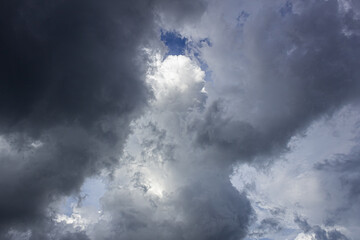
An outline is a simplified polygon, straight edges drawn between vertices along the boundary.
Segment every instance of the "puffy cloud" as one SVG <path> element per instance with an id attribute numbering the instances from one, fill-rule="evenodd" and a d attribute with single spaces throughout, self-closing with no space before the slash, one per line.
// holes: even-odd
<path id="1" fill-rule="evenodd" d="M 157 101 L 153 103 L 159 107 L 157 108 L 182 112 L 192 108 L 203 108 L 206 98 L 206 92 L 204 87 L 205 83 L 204 79 L 205 73 L 188 57 L 181 55 L 171 55 L 162 61 L 160 55 L 157 55 L 155 59 L 154 68 L 156 69 L 154 73 L 150 73 L 147 78 L 153 90 L 156 100 Z"/>

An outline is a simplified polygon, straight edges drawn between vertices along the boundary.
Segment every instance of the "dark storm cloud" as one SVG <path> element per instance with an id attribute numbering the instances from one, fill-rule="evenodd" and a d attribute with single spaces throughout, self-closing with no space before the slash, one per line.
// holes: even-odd
<path id="1" fill-rule="evenodd" d="M 129 123 L 139 116 L 151 95 L 144 82 L 147 57 L 140 49 L 159 43 L 159 32 L 155 32 L 158 23 L 167 30 L 186 24 L 190 25 L 200 18 L 206 6 L 203 1 L 164 1 L 160 0 L 108 1 L 83 0 L 48 2 L 37 0 L 24 1 L 17 0 L 2 3 L 0 9 L 0 25 L 3 35 L 0 41 L 0 133 L 4 140 L 1 147 L 0 190 L 0 237 L 9 236 L 9 230 L 32 231 L 31 239 L 89 239 L 88 232 L 67 231 L 60 223 L 50 222 L 53 215 L 51 204 L 60 198 L 77 192 L 87 177 L 98 173 L 105 168 L 111 169 L 118 160 L 130 130 Z M 102 200 L 103 211 L 112 217 L 107 223 L 103 218 L 94 226 L 94 239 L 185 239 L 192 240 L 227 239 L 232 240 L 244 238 L 253 213 L 248 199 L 234 188 L 229 180 L 231 165 L 235 159 L 250 161 L 259 157 L 270 157 L 284 151 L 290 138 L 303 130 L 314 120 L 357 98 L 359 87 L 359 71 L 357 59 L 360 54 L 359 36 L 355 32 L 359 24 L 353 12 L 339 13 L 337 1 L 306 1 L 300 15 L 288 9 L 285 15 L 271 8 L 265 10 L 255 19 L 250 16 L 244 25 L 244 43 L 243 54 L 249 58 L 249 89 L 243 89 L 244 102 L 257 107 L 244 113 L 256 112 L 250 121 L 225 116 L 226 107 L 215 101 L 206 112 L 203 119 L 189 124 L 189 131 L 195 131 L 196 142 L 205 150 L 200 153 L 188 148 L 177 150 L 178 145 L 188 146 L 182 138 L 175 144 L 166 142 L 166 132 L 150 122 L 150 136 L 141 143 L 142 164 L 149 164 L 161 154 L 165 162 L 173 162 L 169 173 L 177 176 L 181 184 L 161 199 L 147 196 L 151 185 L 147 185 L 140 172 L 132 175 L 130 189 L 115 187 Z M 327 231 L 317 226 L 311 226 L 300 218 L 295 220 L 305 232 L 314 232 L 319 240 L 348 240 L 337 230 Z M 273 219 L 266 219 L 258 228 L 264 232 L 278 230 L 281 226 Z M 224 159 L 224 169 L 214 163 Z M 177 113 L 177 117 L 188 116 L 183 113 Z"/>
<path id="2" fill-rule="evenodd" d="M 196 123 L 194 129 L 197 129 L 196 140 L 203 147 L 210 146 L 214 147 L 216 152 L 232 161 L 239 159 L 243 161 L 249 161 L 264 156 L 268 158 L 284 151 L 291 137 L 305 130 L 311 122 L 325 115 L 330 115 L 340 107 L 358 98 L 360 73 L 357 60 L 360 55 L 359 35 L 355 30 L 351 30 L 345 35 L 344 29 L 358 29 L 359 19 L 355 17 L 352 8 L 347 12 L 340 12 L 339 1 L 304 1 L 296 11 L 290 11 L 284 16 L 271 4 L 259 9 L 257 14 L 251 15 L 242 30 L 243 35 L 241 47 L 245 72 L 244 76 L 232 76 L 240 82 L 245 79 L 241 89 L 236 94 L 230 91 L 224 96 L 225 108 L 215 102 L 209 109 L 203 120 Z M 229 108 L 225 105 L 235 101 L 239 103 L 238 113 L 235 108 Z M 230 115 L 239 117 L 226 117 Z"/>
<path id="3" fill-rule="evenodd" d="M 122 1 L 107 1 L 103 3 L 92 1 L 71 1 L 57 2 L 35 1 L 9 1 L 3 4 L 1 16 L 2 30 L 1 49 L 1 103 L 0 107 L 1 115 L 0 123 L 2 132 L 11 132 L 24 131 L 36 134 L 43 129 L 60 124 L 78 124 L 85 127 L 91 127 L 104 117 L 113 115 L 120 116 L 131 112 L 146 100 L 146 90 L 140 78 L 145 69 L 137 60 L 134 55 L 139 53 L 139 44 L 144 42 L 144 38 L 151 34 L 151 12 L 145 9 L 151 6 L 149 2 L 136 2 L 132 4 Z"/>
<path id="4" fill-rule="evenodd" d="M 315 238 L 315 240 L 349 240 L 347 237 L 337 230 L 326 230 L 317 225 L 313 226 L 310 225 L 307 221 L 307 220 L 302 218 L 298 216 L 296 216 L 294 220 L 294 221 L 300 228 L 304 233 L 309 234 L 313 234 Z"/>
<path id="5" fill-rule="evenodd" d="M 157 24 L 161 24 L 162 19 L 171 17 L 176 24 L 198 18 L 206 6 L 200 1 L 122 1 L 87 1 L 81 0 L 52 2 L 37 0 L 25 1 L 18 0 L 2 2 L 0 10 L 0 25 L 2 32 L 0 43 L 0 134 L 2 135 L 0 181 L 0 230 L 1 238 L 10 238 L 11 233 L 16 238 L 30 229 L 31 239 L 89 239 L 84 232 L 60 232 L 62 223 L 55 223 L 50 219 L 53 215 L 50 204 L 60 198 L 77 192 L 86 178 L 106 168 L 110 169 L 117 161 L 122 151 L 123 145 L 130 131 L 129 123 L 141 113 L 151 94 L 144 82 L 148 59 L 142 48 L 160 44 L 159 34 Z"/>
<path id="6" fill-rule="evenodd" d="M 141 48 L 149 45 L 157 36 L 154 20 L 156 15 L 154 11 L 155 1 L 85 1 L 81 0 L 69 1 L 43 1 L 37 0 L 25 1 L 2 1 L 0 9 L 0 24 L 2 35 L 0 42 L 0 130 L 3 140 L 2 144 L 0 178 L 0 228 L 4 235 L 9 228 L 27 230 L 42 222 L 49 213 L 48 205 L 60 197 L 77 192 L 86 177 L 97 173 L 104 168 L 109 168 L 116 163 L 129 130 L 129 122 L 138 115 L 150 96 L 144 81 L 147 59 Z M 71 236 L 64 239 L 75 238 Z"/>
<path id="7" fill-rule="evenodd" d="M 44 141 L 44 145 L 36 149 L 11 149 L 11 153 L 3 153 L 1 156 L 2 167 L 0 171 L 1 188 L 2 194 L 0 200 L 0 209 L 1 213 L 0 224 L 4 227 L 14 226 L 30 223 L 36 223 L 38 218 L 44 217 L 47 213 L 47 205 L 62 195 L 69 195 L 78 190 L 83 182 L 85 177 L 97 173 L 102 169 L 116 163 L 116 153 L 120 152 L 111 148 L 120 148 L 121 146 L 96 139 L 93 135 L 79 128 L 59 127 L 46 132 L 47 135 Z"/>

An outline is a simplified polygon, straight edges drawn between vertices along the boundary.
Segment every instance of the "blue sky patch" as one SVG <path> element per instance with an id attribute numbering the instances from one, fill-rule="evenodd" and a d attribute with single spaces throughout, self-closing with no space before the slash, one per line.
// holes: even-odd
<path id="1" fill-rule="evenodd" d="M 175 32 L 171 32 L 161 31 L 161 41 L 163 41 L 168 48 L 169 51 L 168 51 L 167 55 L 184 55 L 186 46 L 187 38 L 181 36 L 179 33 Z"/>

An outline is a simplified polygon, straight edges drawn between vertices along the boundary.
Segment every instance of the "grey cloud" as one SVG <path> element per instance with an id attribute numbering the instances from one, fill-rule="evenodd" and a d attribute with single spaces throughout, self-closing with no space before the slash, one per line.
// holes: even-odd
<path id="1" fill-rule="evenodd" d="M 5 4 L 2 10 L 1 19 L 4 36 L 2 40 L 1 72 L 2 76 L 1 101 L 1 131 L 5 133 L 10 132 L 25 131 L 35 137 L 42 130 L 58 124 L 78 124 L 86 128 L 96 127 L 95 124 L 109 116 L 120 116 L 131 113 L 137 106 L 146 102 L 147 91 L 141 79 L 145 69 L 143 63 L 136 62 L 140 43 L 145 44 L 144 38 L 151 36 L 153 29 L 151 19 L 153 14 L 146 9 L 149 3 L 143 2 L 138 2 L 130 4 L 126 2 L 108 1 L 101 3 L 94 1 L 79 1 L 74 2 L 50 3 L 39 1 L 13 1 Z M 132 11 L 138 11 L 137 17 L 128 13 Z"/>
<path id="2" fill-rule="evenodd" d="M 203 120 L 197 120 L 189 125 L 189 131 L 193 131 L 196 132 L 196 142 L 202 147 L 206 149 L 207 145 L 215 148 L 213 154 L 218 155 L 218 157 L 228 164 L 236 160 L 241 159 L 247 161 L 253 160 L 256 156 L 268 156 L 272 153 L 281 151 L 281 143 L 284 144 L 286 139 L 279 139 L 280 143 L 272 140 L 275 136 L 267 136 L 255 128 L 248 122 L 238 120 L 224 117 L 223 104 L 219 101 L 215 101 L 208 109 Z"/>
<path id="3" fill-rule="evenodd" d="M 159 129 L 159 128 L 156 123 L 150 122 L 145 126 L 144 125 L 144 130 L 149 130 L 149 137 L 145 139 L 141 142 L 141 145 L 143 149 L 141 154 L 146 158 L 149 153 L 153 156 L 157 156 L 158 154 L 162 154 L 163 160 L 161 161 L 170 161 L 174 160 L 174 150 L 176 146 L 173 144 L 167 142 L 166 139 L 167 132 L 163 129 Z"/>
<path id="4" fill-rule="evenodd" d="M 263 237 L 270 233 L 275 233 L 280 231 L 284 228 L 281 225 L 280 221 L 275 218 L 264 218 L 257 227 L 251 232 L 249 234 L 250 237 Z"/>
<path id="5" fill-rule="evenodd" d="M 119 149 L 115 150 L 111 148 L 122 148 L 119 145 L 101 141 L 82 129 L 76 128 L 68 128 L 60 127 L 51 131 L 47 131 L 48 136 L 44 139 L 44 145 L 36 149 L 24 150 L 18 151 L 14 149 L 7 155 L 3 154 L 1 160 L 3 166 L 0 171 L 1 188 L 2 194 L 0 199 L 1 221 L 0 219 L 1 226 L 9 227 L 13 225 L 20 226 L 35 223 L 37 218 L 42 218 L 46 216 L 48 212 L 47 205 L 53 201 L 64 195 L 69 195 L 76 192 L 82 184 L 85 177 L 98 173 L 102 169 L 110 166 L 117 162 L 117 154 L 119 154 Z"/>
<path id="6" fill-rule="evenodd" d="M 331 113 L 358 98 L 359 86 L 359 74 L 357 58 L 360 54 L 359 35 L 355 34 L 359 24 L 353 11 L 339 13 L 338 1 L 305 1 L 299 13 L 288 9 L 285 15 L 272 7 L 259 9 L 259 14 L 251 13 L 242 27 L 241 54 L 245 59 L 235 59 L 233 64 L 243 65 L 247 74 L 232 75 L 240 89 L 219 85 L 219 93 L 199 120 L 188 122 L 188 131 L 195 133 L 195 140 L 202 150 L 192 148 L 190 139 L 186 138 L 170 142 L 166 131 L 152 122 L 144 127 L 150 130 L 140 144 L 140 159 L 133 157 L 121 167 L 129 171 L 128 185 L 114 186 L 125 179 L 116 179 L 106 195 L 102 198 L 103 214 L 110 219 L 101 218 L 89 232 L 61 231 L 61 224 L 50 225 L 51 203 L 63 197 L 77 192 L 86 178 L 104 169 L 112 170 L 122 152 L 124 144 L 130 132 L 129 123 L 141 114 L 151 94 L 144 82 L 147 58 L 140 48 L 158 44 L 157 23 L 167 29 L 180 28 L 185 24 L 193 25 L 200 18 L 208 4 L 202 1 L 85 1 L 81 0 L 54 2 L 16 0 L 4 3 L 0 11 L 0 26 L 4 34 L 0 41 L 1 50 L 0 63 L 0 133 L 6 145 L 0 155 L 2 166 L 0 170 L 0 219 L 1 237 L 6 238 L 12 228 L 22 231 L 32 229 L 33 239 L 136 239 L 241 239 L 246 236 L 248 226 L 254 216 L 249 200 L 232 186 L 229 177 L 234 160 L 250 161 L 268 159 L 286 150 L 289 139 L 303 130 L 314 120 Z M 146 173 L 131 168 L 152 165 L 159 167 L 147 170 L 160 171 L 162 166 L 169 166 L 162 170 L 176 180 L 162 198 L 150 195 L 151 185 L 146 182 Z M 304 232 L 313 233 L 321 240 L 347 240 L 338 230 L 328 231 L 318 226 L 312 226 L 298 217 L 297 222 Z M 258 228 L 263 232 L 276 231 L 281 228 L 274 219 L 264 219 Z M 344 178 L 344 184 L 349 187 L 354 197 L 358 196 L 357 180 Z M 188 121 L 186 114 L 177 112 L 176 118 Z M 217 98 L 223 98 L 225 104 L 231 103 L 228 108 L 222 106 Z M 221 44 L 212 39 L 211 49 Z M 42 234 L 49 227 L 53 235 Z M 344 28 L 352 33 L 344 34 Z M 162 156 L 163 162 L 155 162 Z M 214 76 L 223 77 L 215 72 Z"/>
<path id="7" fill-rule="evenodd" d="M 184 135 L 177 136 L 177 144 L 174 149 L 174 161 L 166 174 L 178 176 L 169 193 L 160 199 L 150 197 L 151 184 L 147 184 L 144 175 L 136 179 L 136 186 L 144 186 L 133 190 L 127 186 L 113 189 L 103 199 L 103 206 L 113 219 L 112 225 L 108 226 L 103 222 L 98 225 L 97 229 L 108 229 L 110 240 L 122 235 L 124 239 L 179 239 L 240 239 L 246 236 L 248 226 L 254 216 L 246 196 L 237 194 L 228 180 L 232 165 L 236 160 L 258 162 L 267 165 L 272 158 L 288 150 L 287 145 L 292 137 L 304 131 L 314 120 L 330 115 L 345 104 L 352 103 L 358 98 L 359 85 L 358 80 L 359 74 L 356 57 L 360 54 L 357 35 L 349 36 L 343 33 L 345 15 L 338 12 L 337 1 L 306 1 L 300 14 L 290 11 L 283 16 L 276 7 L 263 6 L 256 15 L 251 13 L 243 28 L 239 54 L 244 59 L 230 59 L 234 55 L 228 54 L 232 65 L 243 65 L 244 71 L 231 76 L 240 88 L 232 88 L 232 82 L 227 85 L 227 79 L 221 79 L 224 75 L 214 71 L 214 83 L 206 83 L 210 102 L 204 114 L 197 113 L 186 119 L 186 113 L 176 113 L 177 118 L 185 119 L 188 133 L 193 134 L 198 148 L 187 148 L 189 139 Z M 307 231 L 315 233 L 318 239 L 348 239 L 337 230 L 328 231 L 317 226 L 309 226 Z M 279 231 L 282 227 L 273 219 L 260 222 L 258 235 Z M 227 42 L 219 42 L 210 38 L 213 46 L 204 49 L 209 50 Z M 219 65 L 222 57 L 220 52 L 214 61 Z M 357 23 L 358 19 L 352 18 L 350 22 Z M 160 149 L 152 153 L 163 154 Z M 187 121 L 196 115 L 197 120 Z M 157 147 L 153 142 L 147 146 Z M 174 123 L 166 123 L 167 128 Z M 211 69 L 211 62 L 206 61 Z"/>
<path id="8" fill-rule="evenodd" d="M 315 240 L 350 240 L 347 237 L 337 230 L 326 230 L 317 225 L 313 226 L 310 225 L 307 221 L 307 220 L 302 218 L 298 216 L 296 216 L 294 220 L 295 223 L 301 228 L 304 233 L 310 233 L 314 234 Z"/>
<path id="9" fill-rule="evenodd" d="M 94 225 L 92 238 L 97 239 L 181 239 L 185 240 L 206 239 L 241 239 L 246 236 L 248 227 L 253 217 L 253 211 L 249 201 L 244 193 L 239 193 L 232 185 L 229 179 L 230 169 L 218 168 L 214 161 L 207 161 L 207 156 L 194 152 L 192 148 L 188 148 L 188 136 L 174 139 L 167 131 L 170 125 L 165 124 L 164 130 L 161 121 L 157 121 L 149 116 L 145 114 L 143 121 L 138 124 L 134 136 L 130 136 L 130 145 L 132 137 L 142 139 L 137 143 L 141 151 L 130 152 L 133 156 L 131 165 L 122 166 L 121 173 L 116 173 L 113 185 L 104 196 L 101 201 L 103 208 L 104 219 L 111 219 L 111 221 L 104 220 Z M 131 178 L 126 181 L 122 173 L 128 173 Z M 161 195 L 156 188 L 157 184 L 163 187 Z M 137 148 L 132 145 L 126 149 Z M 148 117 L 152 120 L 147 125 Z M 172 146 L 170 154 L 168 146 Z M 106 234 L 96 234 L 102 231 Z M 204 161 L 210 163 L 204 165 Z"/>
<path id="10" fill-rule="evenodd" d="M 199 1 L 184 0 L 186 1 L 178 0 L 174 0 L 170 1 L 164 0 L 159 0 L 160 4 L 156 5 L 158 10 L 160 18 L 163 22 L 164 26 L 169 29 L 173 29 L 182 28 L 186 24 L 193 24 L 197 22 L 205 11 L 207 6 L 207 1 L 197 0 Z"/>
<path id="11" fill-rule="evenodd" d="M 200 49 L 203 59 L 213 71 L 213 82 L 207 83 L 206 87 L 210 101 L 205 114 L 189 124 L 189 132 L 194 133 L 195 144 L 210 156 L 207 162 L 216 161 L 227 168 L 231 163 L 248 162 L 266 165 L 283 153 L 290 150 L 288 144 L 292 137 L 303 134 L 314 121 L 330 116 L 346 104 L 355 104 L 359 99 L 359 70 L 357 60 L 360 53 L 358 29 L 360 19 L 354 16 L 356 11 L 350 8 L 347 12 L 340 12 L 340 1 L 290 1 L 286 14 L 281 14 L 280 10 L 285 1 L 271 2 L 260 1 L 252 3 L 253 8 L 245 9 L 249 16 L 240 29 L 230 24 L 219 30 L 203 31 L 213 35 L 209 37 L 213 46 Z M 317 239 L 349 239 L 337 230 L 328 230 L 308 225 L 308 231 L 316 234 Z M 357 178 L 345 173 L 342 182 L 356 196 L 358 188 L 356 186 Z M 229 17 L 217 24 L 233 23 Z M 341 208 L 346 208 L 348 202 L 339 202 Z M 349 221 L 343 220 L 341 226 L 350 226 Z M 262 227 L 277 231 L 264 222 Z M 247 7 L 245 1 L 240 6 Z M 345 33 L 345 29 L 351 29 L 349 33 Z M 341 214 L 343 219 L 348 214 Z M 350 218 L 357 222 L 357 217 Z M 354 185 L 347 183 L 353 181 Z M 335 219 L 339 216 L 331 216 Z M 263 233 L 259 230 L 259 236 Z"/>
<path id="12" fill-rule="evenodd" d="M 349 154 L 339 154 L 335 155 L 332 159 L 328 159 L 322 162 L 320 162 L 314 165 L 315 169 L 328 173 L 328 172 L 332 172 L 336 174 L 339 180 L 344 188 L 347 192 L 347 199 L 352 202 L 357 202 L 360 197 L 360 176 L 357 174 L 360 170 L 360 147 L 356 145 Z"/>
<path id="13" fill-rule="evenodd" d="M 180 197 L 176 198 L 180 205 L 178 209 L 185 214 L 185 219 L 187 219 L 185 229 L 185 239 L 240 239 L 246 236 L 247 232 L 247 224 L 249 223 L 252 216 L 252 209 L 246 197 L 238 193 L 237 190 L 226 181 L 222 181 L 213 176 L 213 180 L 209 180 L 211 176 L 207 176 L 207 184 L 199 183 L 195 183 L 189 188 L 180 191 Z"/>
<path id="14" fill-rule="evenodd" d="M 346 154 L 338 154 L 329 159 L 317 163 L 313 166 L 318 172 L 320 177 L 322 178 L 324 182 L 329 183 L 325 189 L 328 195 L 329 200 L 336 201 L 334 206 L 328 210 L 328 216 L 325 223 L 330 226 L 341 224 L 349 226 L 357 226 L 356 223 L 359 219 L 360 209 L 358 205 L 360 198 L 360 190 L 359 186 L 360 182 L 359 172 L 360 168 L 360 148 L 358 144 L 351 149 L 350 153 Z"/>
<path id="15" fill-rule="evenodd" d="M 294 222 L 306 233 L 308 233 L 311 229 L 311 227 L 306 220 L 307 219 L 303 219 L 298 216 L 295 216 Z"/>
<path id="16" fill-rule="evenodd" d="M 276 207 L 274 208 L 273 208 L 269 210 L 272 215 L 275 216 L 283 215 L 286 211 L 285 209 L 281 209 L 281 208 Z"/>
<path id="17" fill-rule="evenodd" d="M 161 2 L 157 1 L 61 1 L 52 2 L 35 0 L 31 1 L 4 1 L 0 11 L 0 26 L 2 31 L 0 65 L 0 132 L 4 145 L 0 157 L 2 166 L 0 170 L 0 229 L 4 237 L 9 229 L 27 230 L 38 228 L 50 214 L 49 205 L 60 198 L 77 192 L 86 178 L 106 168 L 110 170 L 113 165 L 117 163 L 125 141 L 130 131 L 129 123 L 140 115 L 151 94 L 144 81 L 148 58 L 141 49 L 157 42 L 160 34 L 157 30 L 157 9 L 161 9 Z M 70 234 L 66 239 L 79 237 Z"/>
<path id="18" fill-rule="evenodd" d="M 358 26 L 359 20 L 351 16 L 352 10 L 346 13 L 339 13 L 338 1 L 305 1 L 300 11 L 291 11 L 283 16 L 272 3 L 266 3 L 249 16 L 241 31 L 242 38 L 236 43 L 239 50 L 238 55 L 220 55 L 219 58 L 232 65 L 234 60 L 241 66 L 240 70 L 230 73 L 226 73 L 231 79 L 221 79 L 221 70 L 216 65 L 214 84 L 217 89 L 211 90 L 211 84 L 206 86 L 212 91 L 217 93 L 219 98 L 223 98 L 226 105 L 223 112 L 219 111 L 216 102 L 210 106 L 206 115 L 197 125 L 196 141 L 203 146 L 212 146 L 232 161 L 236 160 L 249 161 L 264 156 L 270 157 L 286 151 L 287 144 L 292 136 L 302 133 L 313 121 L 323 116 L 328 116 L 345 104 L 352 103 L 358 98 L 359 88 L 359 73 L 356 60 L 360 53 L 358 34 L 346 35 L 343 30 L 347 25 Z M 211 62 L 216 59 L 208 59 L 208 64 L 211 69 Z M 211 47 L 204 50 L 209 55 Z M 215 48 L 217 43 L 213 39 Z"/>
<path id="19" fill-rule="evenodd" d="M 1 236 L 1 239 L 12 240 L 89 240 L 89 238 L 85 232 L 79 229 L 75 229 L 63 223 L 58 223 L 49 218 L 44 218 L 40 219 L 36 219 L 36 221 L 41 221 L 41 223 L 37 222 L 30 231 L 30 230 L 23 231 L 19 231 L 14 229 L 10 229 L 5 235 Z"/>
<path id="20" fill-rule="evenodd" d="M 103 198 L 104 210 L 110 212 L 112 217 L 111 225 L 104 223 L 109 229 L 104 239 L 141 239 L 185 239 L 189 240 L 202 239 L 240 239 L 246 236 L 247 232 L 247 226 L 252 215 L 251 205 L 245 196 L 241 194 L 227 182 L 220 183 L 218 180 L 212 180 L 208 178 L 207 183 L 191 181 L 191 185 L 183 187 L 160 199 L 136 196 L 134 191 L 113 191 Z M 97 225 L 97 229 L 106 228 L 100 224 Z M 142 203 L 139 203 L 140 199 L 144 199 Z"/>
<path id="21" fill-rule="evenodd" d="M 78 233 L 67 233 L 63 238 L 62 236 L 61 240 L 90 240 L 85 233 L 80 232 Z"/>

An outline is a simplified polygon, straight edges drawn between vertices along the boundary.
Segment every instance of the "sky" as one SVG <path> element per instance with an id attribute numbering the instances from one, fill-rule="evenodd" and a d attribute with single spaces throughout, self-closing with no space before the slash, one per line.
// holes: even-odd
<path id="1" fill-rule="evenodd" d="M 353 0 L 107 0 L 67 0 L 55 1 L 33 0 L 9 0 L 0 4 L 0 140 L 0 240 L 283 240 L 358 240 L 360 232 L 360 67 L 360 2 Z"/>

